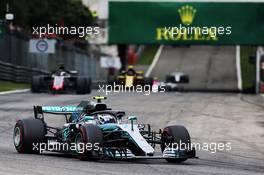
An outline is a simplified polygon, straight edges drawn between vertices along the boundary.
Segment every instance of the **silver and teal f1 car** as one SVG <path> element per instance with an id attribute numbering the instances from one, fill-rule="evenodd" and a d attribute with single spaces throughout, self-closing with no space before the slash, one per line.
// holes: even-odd
<path id="1" fill-rule="evenodd" d="M 185 127 L 178 125 L 168 126 L 157 132 L 152 130 L 150 124 L 138 124 L 136 115 L 127 117 L 124 111 L 112 110 L 106 104 L 101 102 L 107 97 L 94 97 L 95 101 L 83 101 L 77 106 L 66 106 L 62 107 L 56 106 L 34 106 L 34 118 L 30 118 L 18 120 L 14 128 L 14 132 L 13 139 L 16 150 L 20 153 L 40 153 L 44 151 L 51 151 L 74 154 L 81 160 L 115 159 L 119 160 L 136 159 L 165 159 L 169 162 L 182 162 L 190 158 L 196 158 L 195 149 L 190 147 L 191 143 L 189 133 Z M 63 115 L 65 116 L 66 123 L 60 128 L 49 126 L 44 119 L 44 114 Z M 161 148 L 161 153 L 155 156 L 155 146 L 158 144 Z"/>

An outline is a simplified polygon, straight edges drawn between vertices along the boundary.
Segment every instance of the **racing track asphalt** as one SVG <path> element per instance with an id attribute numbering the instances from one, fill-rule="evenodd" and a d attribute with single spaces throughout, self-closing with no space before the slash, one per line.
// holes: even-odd
<path id="1" fill-rule="evenodd" d="M 264 125 L 263 108 L 243 100 L 249 97 L 251 101 L 258 97 L 252 96 L 247 96 L 228 93 L 224 94 L 218 93 L 177 93 L 155 94 L 148 96 L 140 94 L 111 94 L 107 102 L 112 108 L 125 110 L 130 114 L 134 114 L 139 116 L 138 120 L 141 122 L 151 123 L 155 129 L 162 128 L 168 124 L 183 124 L 188 128 L 193 142 L 199 143 L 208 142 L 231 142 L 232 147 L 231 151 L 220 151 L 216 153 L 211 153 L 207 151 L 197 151 L 197 155 L 201 158 L 189 160 L 181 164 L 169 164 L 164 160 L 115 161 L 84 162 L 72 157 L 54 153 L 47 153 L 40 155 L 27 155 L 19 154 L 15 151 L 12 140 L 13 127 L 17 118 L 23 118 L 32 116 L 32 106 L 37 104 L 40 105 L 57 105 L 76 104 L 81 100 L 88 99 L 95 94 L 94 91 L 92 95 L 64 95 L 36 94 L 26 93 L 3 95 L 0 96 L 0 174 L 64 174 L 86 174 L 150 174 L 154 175 L 159 174 L 178 174 L 182 175 L 197 174 L 224 174 L 241 175 L 264 174 L 264 153 L 263 149 L 264 141 Z M 49 119 L 49 123 L 53 124 L 64 121 L 63 117 L 55 116 Z"/>
<path id="2" fill-rule="evenodd" d="M 201 46 L 179 47 L 164 46 L 159 59 L 156 65 L 151 74 L 151 76 L 158 77 L 159 80 L 165 80 L 165 76 L 170 73 L 175 72 L 181 72 L 186 73 L 189 77 L 190 81 L 188 84 L 184 84 L 183 86 L 185 90 L 196 91 L 236 91 L 237 89 L 236 59 L 235 55 L 236 51 L 234 46 Z"/>

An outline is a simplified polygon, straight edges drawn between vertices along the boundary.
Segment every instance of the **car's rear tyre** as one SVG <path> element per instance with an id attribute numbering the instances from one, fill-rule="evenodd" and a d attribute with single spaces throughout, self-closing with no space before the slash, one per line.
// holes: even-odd
<path id="1" fill-rule="evenodd" d="M 76 81 L 77 81 L 76 84 L 76 90 L 77 94 L 85 94 L 86 92 L 86 78 L 84 77 L 78 77 Z"/>
<path id="2" fill-rule="evenodd" d="M 40 93 L 41 92 L 42 84 L 42 79 L 44 79 L 40 76 L 33 76 L 31 80 L 31 92 L 34 93 Z"/>
<path id="3" fill-rule="evenodd" d="M 42 143 L 46 143 L 45 134 L 45 126 L 44 122 L 39 119 L 30 118 L 26 119 L 18 120 L 14 128 L 13 138 L 15 149 L 16 147 L 17 152 L 22 153 L 39 153 L 40 151 L 39 147 L 41 142 Z"/>
<path id="4" fill-rule="evenodd" d="M 152 86 L 153 84 L 153 78 L 147 77 L 145 77 L 144 80 L 144 85 L 148 85 Z"/>
<path id="5" fill-rule="evenodd" d="M 162 133 L 161 138 L 162 142 L 161 147 L 162 153 L 166 147 L 167 144 L 167 146 L 169 145 L 174 147 L 174 146 L 178 145 L 178 147 L 182 145 L 191 146 L 190 141 L 190 136 L 187 130 L 184 126 L 178 125 L 171 125 L 173 126 L 168 126 L 164 128 Z M 169 162 L 175 163 L 179 163 L 187 160 L 187 158 L 178 158 L 172 159 L 174 158 L 167 158 L 169 159 L 165 159 Z"/>
<path id="6" fill-rule="evenodd" d="M 90 94 L 92 90 L 92 82 L 91 78 L 86 78 L 86 93 Z"/>
<path id="7" fill-rule="evenodd" d="M 165 80 L 165 82 L 170 82 L 171 80 L 170 76 L 171 77 L 170 75 L 166 75 Z"/>
<path id="8" fill-rule="evenodd" d="M 153 78 L 145 77 L 144 79 L 144 83 L 143 83 L 145 87 L 145 90 L 152 90 L 153 80 Z"/>
<path id="9" fill-rule="evenodd" d="M 181 85 L 178 86 L 178 91 L 180 92 L 184 92 L 184 87 Z"/>
<path id="10" fill-rule="evenodd" d="M 183 75 L 181 78 L 181 82 L 184 83 L 189 83 L 189 76 L 187 75 Z"/>
<path id="11" fill-rule="evenodd" d="M 80 160 L 97 160 L 99 157 L 100 146 L 102 145 L 103 137 L 103 135 L 101 129 L 97 126 L 92 124 L 88 124 L 80 127 L 78 132 L 76 135 L 75 140 L 77 156 Z M 79 146 L 83 146 L 84 147 L 79 147 Z"/>
<path id="12" fill-rule="evenodd" d="M 107 84 L 113 86 L 115 81 L 115 77 L 113 76 L 109 76 L 107 79 Z"/>
<path id="13" fill-rule="evenodd" d="M 166 86 L 165 89 L 165 91 L 170 92 L 172 91 L 172 88 L 170 86 Z"/>

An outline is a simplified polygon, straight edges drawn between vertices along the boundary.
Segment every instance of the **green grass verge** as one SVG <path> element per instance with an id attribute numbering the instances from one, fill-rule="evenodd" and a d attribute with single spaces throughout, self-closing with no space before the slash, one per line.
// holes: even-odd
<path id="1" fill-rule="evenodd" d="M 16 83 L 4 81 L 0 81 L 0 92 L 5 91 L 15 90 L 22 89 L 26 89 L 30 87 L 30 85 L 28 84 L 20 83 Z"/>
<path id="2" fill-rule="evenodd" d="M 256 47 L 250 46 L 241 46 L 240 52 L 241 60 L 241 65 L 242 83 L 243 91 L 246 92 L 254 92 L 255 86 L 254 87 L 255 75 L 255 63 L 252 63 L 251 59 L 250 61 L 250 56 L 252 56 L 255 52 L 256 54 Z"/>
<path id="3" fill-rule="evenodd" d="M 138 60 L 137 64 L 144 65 L 150 65 L 152 62 L 157 51 L 159 46 L 155 46 L 149 45 L 151 46 L 146 46 Z"/>

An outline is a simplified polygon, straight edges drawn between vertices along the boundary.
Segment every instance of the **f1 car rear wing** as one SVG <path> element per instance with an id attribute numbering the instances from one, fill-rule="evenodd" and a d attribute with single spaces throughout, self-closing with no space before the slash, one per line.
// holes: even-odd
<path id="1" fill-rule="evenodd" d="M 34 117 L 39 119 L 43 119 L 43 114 L 46 113 L 58 115 L 66 115 L 71 114 L 76 111 L 77 106 L 35 106 L 33 107 L 34 111 Z"/>
<path id="2" fill-rule="evenodd" d="M 67 119 L 67 115 L 69 115 L 73 114 L 73 115 L 82 113 L 85 108 L 86 110 L 87 105 L 90 104 L 91 106 L 91 101 L 83 101 L 77 106 L 35 106 L 33 107 L 34 111 L 34 116 L 35 118 L 44 120 L 44 113 L 46 113 L 58 115 L 65 115 Z M 96 96 L 92 98 L 95 100 L 97 100 L 97 104 L 94 106 L 95 110 L 95 111 L 106 110 L 106 109 L 111 110 L 104 104 L 100 102 L 108 98 L 104 96 Z"/>
<path id="3" fill-rule="evenodd" d="M 66 114 L 64 113 L 70 114 L 74 112 L 75 110 L 76 112 L 76 107 L 78 106 L 42 106 L 42 111 L 45 113 L 49 113 L 62 114 Z"/>

